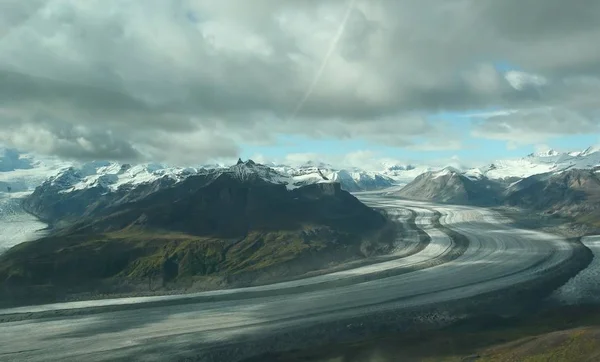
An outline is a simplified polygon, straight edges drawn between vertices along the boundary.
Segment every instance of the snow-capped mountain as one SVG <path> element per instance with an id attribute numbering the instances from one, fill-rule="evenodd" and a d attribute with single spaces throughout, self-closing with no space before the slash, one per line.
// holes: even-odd
<path id="1" fill-rule="evenodd" d="M 353 191 L 374 190 L 388 187 L 396 184 L 395 180 L 382 174 L 372 171 L 333 169 L 330 165 L 320 164 L 309 164 L 294 168 L 294 167 L 280 165 L 271 167 L 256 163 L 251 160 L 244 161 L 239 160 L 237 164 L 229 167 L 207 168 L 203 167 L 195 168 L 174 168 L 159 164 L 150 164 L 130 165 L 111 162 L 100 162 L 88 163 L 83 165 L 66 167 L 48 179 L 45 184 L 58 189 L 62 192 L 69 192 L 97 187 L 109 191 L 114 191 L 121 188 L 133 188 L 138 185 L 152 183 L 159 179 L 167 179 L 176 183 L 184 180 L 189 176 L 207 172 L 227 173 L 242 181 L 257 178 L 273 183 L 286 185 L 288 189 L 292 189 L 309 184 L 339 182 L 346 191 Z"/>
<path id="2" fill-rule="evenodd" d="M 242 182 L 260 179 L 272 183 L 286 185 L 288 189 L 293 189 L 306 184 L 329 182 L 333 182 L 327 178 L 319 177 L 314 179 L 290 169 L 283 171 L 260 164 L 250 160 L 244 161 L 240 159 L 235 165 L 227 167 L 221 166 L 212 168 L 212 166 L 180 168 L 182 167 L 169 167 L 162 164 L 146 163 L 137 165 L 123 164 L 112 162 L 92 162 L 77 166 L 73 165 L 65 167 L 46 180 L 41 186 L 51 188 L 59 192 L 65 193 L 95 188 L 108 192 L 126 189 L 133 189 L 140 185 L 150 184 L 160 180 L 167 181 L 171 185 L 182 181 L 193 175 L 212 173 L 216 175 L 225 173 Z"/>
<path id="3" fill-rule="evenodd" d="M 527 156 L 530 157 L 535 157 L 539 158 L 552 157 L 559 156 L 560 154 L 561 153 L 553 149 L 549 149 L 547 150 L 533 153 Z"/>
<path id="4" fill-rule="evenodd" d="M 54 186 L 58 186 L 63 192 L 67 192 L 96 187 L 104 188 L 108 191 L 114 191 L 120 188 L 131 188 L 141 184 L 145 184 L 150 183 L 162 178 L 170 179 L 176 182 L 180 181 L 191 175 L 199 173 L 201 169 L 193 168 L 171 168 L 164 165 L 148 163 L 136 165 L 113 163 L 115 162 L 94 162 L 78 166 L 71 166 L 63 169 L 54 176 L 50 177 L 47 182 Z"/>
<path id="5" fill-rule="evenodd" d="M 243 182 L 258 179 L 271 183 L 284 185 L 289 189 L 294 189 L 301 185 L 301 183 L 297 183 L 291 175 L 273 168 L 257 163 L 251 160 L 243 161 L 240 158 L 236 164 L 228 168 L 214 169 L 213 172 L 231 174 L 235 179 Z M 327 180 L 321 179 L 323 180 L 316 180 L 312 183 L 326 182 Z"/>
<path id="6" fill-rule="evenodd" d="M 0 148 L 0 193 L 5 193 L 12 194 L 34 192 L 32 191 L 49 177 L 54 175 L 62 169 L 66 167 L 69 163 L 55 159 L 49 158 L 41 158 L 12 149 Z"/>
<path id="7" fill-rule="evenodd" d="M 560 152 L 551 149 L 543 152 L 532 153 L 522 158 L 497 160 L 487 166 L 475 168 L 469 168 L 462 166 L 457 167 L 449 166 L 441 170 L 447 170 L 451 167 L 455 172 L 472 180 L 478 180 L 484 178 L 501 181 L 509 182 L 514 182 L 535 175 L 550 173 L 560 173 L 572 169 L 580 169 L 585 170 L 600 167 L 600 148 L 596 147 L 590 147 L 582 151 Z M 417 174 L 407 177 L 407 183 L 413 180 L 419 175 L 428 172 L 437 171 L 441 169 L 423 167 L 415 169 Z M 389 175 L 389 171 L 382 171 L 382 174 Z"/>
<path id="8" fill-rule="evenodd" d="M 345 190 L 353 192 L 375 190 L 408 184 L 423 173 L 442 170 L 442 168 L 423 165 L 400 164 L 392 162 L 387 162 L 367 170 L 360 168 L 339 168 L 327 163 L 313 161 L 295 166 L 276 164 L 261 165 L 250 160 L 231 166 L 217 164 L 194 167 L 170 167 L 164 164 L 148 163 L 133 165 L 102 161 L 91 162 L 80 164 L 49 159 L 41 159 L 9 149 L 0 149 L 0 192 L 30 192 L 46 181 L 62 193 L 92 188 L 104 189 L 107 193 L 121 188 L 129 189 L 161 179 L 168 180 L 170 184 L 180 182 L 190 176 L 201 173 L 215 171 L 236 173 L 241 178 L 254 175 L 273 183 L 285 184 L 290 189 L 314 183 L 339 182 Z M 519 159 L 498 160 L 487 166 L 478 168 L 469 168 L 459 165 L 452 166 L 453 170 L 472 180 L 476 180 L 484 178 L 512 182 L 534 175 L 571 169 L 590 169 L 600 166 L 600 147 L 590 147 L 585 150 L 567 153 L 551 150 L 526 156 Z"/>
<path id="9" fill-rule="evenodd" d="M 418 176 L 423 173 L 439 169 L 439 168 L 427 166 L 401 166 L 395 165 L 385 169 L 381 171 L 372 171 L 382 175 L 392 180 L 396 184 L 401 185 L 409 183 L 413 180 Z"/>
<path id="10" fill-rule="evenodd" d="M 420 175 L 400 190 L 392 192 L 389 194 L 410 199 L 447 203 L 460 204 L 493 205 L 499 201 L 498 195 L 500 195 L 503 186 L 498 182 L 490 180 L 481 174 L 475 172 L 467 173 L 453 167 L 446 167 L 441 170 L 426 172 Z"/>
<path id="11" fill-rule="evenodd" d="M 389 187 L 397 184 L 397 181 L 381 172 L 373 171 L 367 171 L 357 168 L 342 169 L 336 168 L 329 164 L 310 161 L 297 167 L 285 166 L 277 166 L 273 167 L 280 172 L 288 175 L 293 179 L 292 183 L 298 186 L 314 183 L 318 183 L 326 181 L 333 182 L 339 182 L 343 189 L 351 192 L 375 190 Z"/>
<path id="12" fill-rule="evenodd" d="M 520 159 L 495 161 L 486 168 L 482 170 L 484 175 L 491 179 L 525 178 L 534 175 L 551 172 L 559 172 L 571 169 L 591 169 L 600 166 L 600 149 L 596 147 L 589 147 L 583 151 L 577 152 L 558 152 L 553 150 L 529 155 Z"/>

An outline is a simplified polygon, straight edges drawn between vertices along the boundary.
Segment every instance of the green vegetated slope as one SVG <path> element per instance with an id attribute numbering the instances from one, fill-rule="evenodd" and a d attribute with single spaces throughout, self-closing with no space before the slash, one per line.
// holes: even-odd
<path id="1" fill-rule="evenodd" d="M 124 293 L 142 293 L 170 290 L 198 290 L 258 284 L 294 278 L 310 271 L 326 268 L 334 264 L 387 252 L 394 238 L 395 226 L 381 213 L 365 206 L 335 183 L 310 185 L 290 191 L 282 185 L 276 185 L 256 179 L 242 181 L 226 174 L 213 179 L 191 178 L 173 187 L 165 188 L 139 200 L 102 209 L 45 238 L 19 245 L 0 256 L 0 290 L 5 300 L 21 300 L 29 298 L 62 299 L 77 293 L 107 294 Z"/>

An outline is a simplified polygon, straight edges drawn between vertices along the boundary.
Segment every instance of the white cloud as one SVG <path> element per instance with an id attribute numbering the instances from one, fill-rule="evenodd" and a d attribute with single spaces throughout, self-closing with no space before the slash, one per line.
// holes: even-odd
<path id="1" fill-rule="evenodd" d="M 305 164 L 309 161 L 323 161 L 323 156 L 316 153 L 291 153 L 287 154 L 283 160 L 283 163 L 294 166 Z"/>
<path id="2" fill-rule="evenodd" d="M 541 76 L 520 71 L 508 71 L 504 76 L 511 86 L 517 90 L 523 90 L 530 86 L 533 87 L 540 87 L 548 84 L 548 80 Z"/>
<path id="3" fill-rule="evenodd" d="M 552 148 L 546 144 L 536 144 L 534 147 L 535 153 L 545 153 L 551 150 Z"/>

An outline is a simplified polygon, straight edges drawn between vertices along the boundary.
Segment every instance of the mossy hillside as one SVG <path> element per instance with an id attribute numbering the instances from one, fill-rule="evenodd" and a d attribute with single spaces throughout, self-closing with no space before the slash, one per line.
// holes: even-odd
<path id="1" fill-rule="evenodd" d="M 258 179 L 241 179 L 235 174 L 224 173 L 214 177 L 191 177 L 172 187 L 161 188 L 148 194 L 129 196 L 121 201 L 121 194 L 104 196 L 106 206 L 94 209 L 40 240 L 24 244 L 0 256 L 0 303 L 4 295 L 12 303 L 29 303 L 31 293 L 39 301 L 66 299 L 76 295 L 86 294 L 92 297 L 114 295 L 136 295 L 147 293 L 194 291 L 227 287 L 253 285 L 296 278 L 366 256 L 386 253 L 395 239 L 396 228 L 385 216 L 361 203 L 335 183 L 310 185 L 288 191 L 284 185 L 274 184 Z M 41 199 L 35 201 L 47 206 L 61 200 L 61 193 L 53 196 L 48 205 Z M 64 213 L 53 213 L 53 218 L 59 221 Z"/>
<path id="2" fill-rule="evenodd" d="M 245 237 L 228 239 L 210 236 L 198 236 L 178 232 L 130 228 L 96 235 L 74 235 L 50 237 L 19 245 L 0 257 L 0 278 L 10 286 L 41 285 L 69 286 L 104 280 L 126 279 L 131 281 L 157 278 L 167 283 L 201 276 L 220 275 L 231 277 L 242 273 L 259 271 L 282 266 L 289 262 L 323 252 L 349 249 L 358 257 L 364 244 L 377 244 L 355 235 L 339 233 L 327 228 L 306 226 L 302 230 L 258 231 L 249 232 Z M 322 265 L 311 265 L 316 269 Z M 380 237 L 375 233 L 372 237 Z"/>

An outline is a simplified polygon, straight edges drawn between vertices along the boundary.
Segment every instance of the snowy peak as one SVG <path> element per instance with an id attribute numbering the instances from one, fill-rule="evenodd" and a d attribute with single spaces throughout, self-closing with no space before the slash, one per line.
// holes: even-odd
<path id="1" fill-rule="evenodd" d="M 541 158 L 550 157 L 555 157 L 561 155 L 561 153 L 553 149 L 549 149 L 545 151 L 542 151 L 530 154 L 528 157 L 537 157 Z"/>
<path id="2" fill-rule="evenodd" d="M 452 177 L 453 176 L 460 175 L 463 173 L 459 170 L 451 166 L 447 166 L 441 170 L 437 171 L 430 171 L 428 175 L 429 176 L 434 179 L 446 176 Z"/>
<path id="3" fill-rule="evenodd" d="M 471 204 L 485 206 L 494 205 L 498 203 L 502 185 L 498 182 L 492 181 L 488 179 L 477 169 L 472 169 L 464 172 L 453 167 L 447 167 L 438 171 L 429 171 L 419 176 L 398 191 L 391 192 L 390 194 L 410 199 L 445 203 L 460 204 Z"/>
<path id="4" fill-rule="evenodd" d="M 388 171 L 409 171 L 415 169 L 415 166 L 409 164 L 407 165 L 403 165 L 394 164 L 390 165 L 385 165 L 385 170 Z"/>
<path id="5" fill-rule="evenodd" d="M 1 164 L 8 168 L 23 167 L 14 171 L 0 172 L 0 189 L 5 190 L 22 191 L 31 190 L 46 181 L 46 185 L 59 192 L 68 192 L 93 188 L 106 192 L 116 191 L 121 188 L 133 189 L 140 185 L 152 183 L 158 180 L 166 180 L 160 185 L 170 185 L 181 181 L 192 175 L 208 173 L 227 173 L 242 181 L 263 180 L 267 182 L 286 185 L 289 190 L 311 184 L 337 182 L 344 189 L 351 192 L 376 190 L 396 186 L 406 185 L 422 174 L 431 179 L 438 178 L 442 180 L 458 175 L 458 178 L 472 181 L 501 180 L 512 183 L 519 179 L 543 173 L 557 173 L 572 169 L 593 169 L 600 166 L 600 147 L 590 147 L 580 152 L 562 153 L 552 150 L 527 156 L 519 159 L 498 160 L 486 167 L 476 168 L 468 168 L 459 164 L 452 164 L 441 169 L 422 165 L 418 166 L 387 160 L 381 162 L 378 170 L 369 171 L 359 168 L 335 168 L 327 163 L 310 161 L 296 167 L 276 164 L 263 165 L 250 160 L 239 159 L 234 165 L 208 165 L 197 168 L 193 167 L 179 168 L 156 163 L 133 164 L 124 164 L 106 161 L 95 161 L 82 164 L 60 163 L 44 168 L 38 159 L 0 148 Z M 12 166 L 6 166 L 9 159 Z"/>
<path id="6" fill-rule="evenodd" d="M 479 168 L 471 168 L 464 172 L 463 173 L 464 176 L 472 180 L 480 180 L 484 178 L 485 178 L 484 172 Z"/>
<path id="7" fill-rule="evenodd" d="M 600 146 L 592 146 L 590 147 L 589 147 L 580 153 L 579 156 L 582 157 L 590 156 L 593 154 L 600 152 Z"/>
<path id="8" fill-rule="evenodd" d="M 551 150 L 541 153 L 531 154 L 526 157 L 520 159 L 504 160 L 498 160 L 488 166 L 484 173 L 488 178 L 493 179 L 526 178 L 534 175 L 552 172 L 561 172 L 571 169 L 592 169 L 600 165 L 600 148 L 596 147 L 588 147 L 587 150 L 563 153 Z"/>
<path id="9" fill-rule="evenodd" d="M 68 192 L 93 188 L 101 188 L 107 191 L 114 191 L 120 188 L 132 188 L 138 185 L 150 183 L 162 178 L 167 178 L 176 182 L 180 181 L 193 174 L 197 174 L 199 170 L 195 168 L 170 168 L 163 165 L 152 163 L 134 165 L 109 162 L 97 162 L 96 161 L 77 166 L 72 166 L 59 170 L 57 174 L 49 178 L 43 185 L 50 186 L 63 192 Z"/>
<path id="10" fill-rule="evenodd" d="M 286 185 L 292 184 L 291 183 L 288 177 L 267 166 L 260 164 L 258 164 L 251 160 L 243 161 L 240 158 L 236 164 L 224 170 L 216 170 L 213 172 L 222 173 L 226 173 L 231 175 L 236 179 L 242 182 L 247 182 L 259 179 L 267 182 Z"/>
<path id="11" fill-rule="evenodd" d="M 73 167 L 68 167 L 68 168 L 61 170 L 55 175 L 50 177 L 46 183 L 61 189 L 67 189 L 72 187 L 82 181 L 84 177 L 83 177 L 79 171 Z"/>

